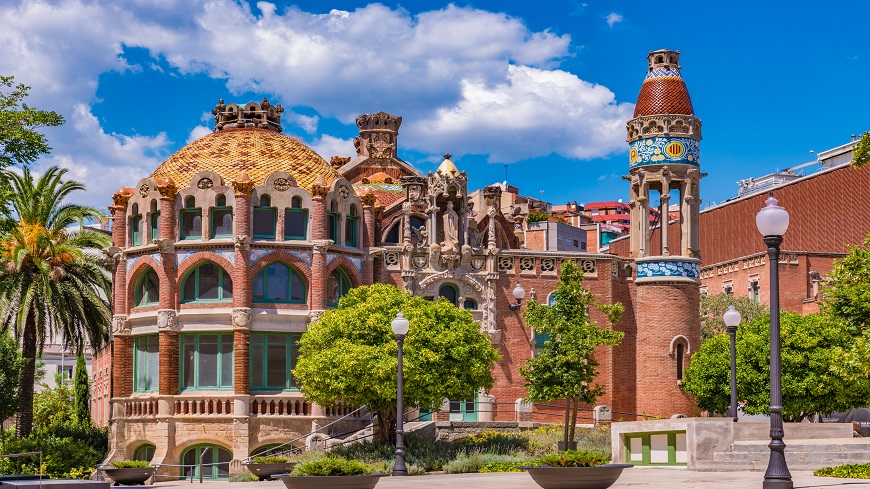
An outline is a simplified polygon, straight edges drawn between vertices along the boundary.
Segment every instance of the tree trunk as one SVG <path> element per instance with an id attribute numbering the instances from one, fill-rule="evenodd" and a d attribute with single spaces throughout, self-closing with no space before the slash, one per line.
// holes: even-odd
<path id="1" fill-rule="evenodd" d="M 575 438 L 575 433 L 576 429 L 577 417 L 579 405 L 579 398 L 574 398 L 573 401 L 572 415 L 571 420 L 569 440 L 573 446 Z"/>
<path id="2" fill-rule="evenodd" d="M 396 441 L 396 420 L 395 409 L 384 412 L 378 412 L 374 413 L 373 428 L 374 433 L 373 440 L 377 442 L 383 442 L 395 445 Z"/>
<path id="3" fill-rule="evenodd" d="M 568 444 L 569 438 L 569 426 L 571 407 L 571 398 L 566 398 L 565 412 L 564 416 L 563 439 L 563 447 L 567 450 L 569 446 Z"/>
<path id="4" fill-rule="evenodd" d="M 19 391 L 19 407 L 16 422 L 16 437 L 21 438 L 27 437 L 32 432 L 33 416 L 33 406 L 34 384 L 37 344 L 36 326 L 32 310 L 26 320 L 23 335 L 22 350 L 23 364 L 21 369 Z"/>

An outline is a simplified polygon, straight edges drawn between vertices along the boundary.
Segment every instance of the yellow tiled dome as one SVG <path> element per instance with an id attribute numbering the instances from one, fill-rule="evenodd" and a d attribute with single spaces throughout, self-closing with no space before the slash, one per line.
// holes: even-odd
<path id="1" fill-rule="evenodd" d="M 256 128 L 240 128 L 221 131 L 207 135 L 185 146 L 166 160 L 151 174 L 152 178 L 171 177 L 178 186 L 186 186 L 195 174 L 201 171 L 213 171 L 222 176 L 227 184 L 237 179 L 243 170 L 257 185 L 262 185 L 269 174 L 278 171 L 288 172 L 296 179 L 298 186 L 310 190 L 318 175 L 322 175 L 325 181 L 329 182 L 339 176 L 326 160 L 300 141 L 271 130 Z"/>

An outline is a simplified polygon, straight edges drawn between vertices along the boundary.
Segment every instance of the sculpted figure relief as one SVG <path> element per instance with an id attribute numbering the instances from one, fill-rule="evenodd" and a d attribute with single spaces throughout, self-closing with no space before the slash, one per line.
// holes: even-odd
<path id="1" fill-rule="evenodd" d="M 454 252 L 458 251 L 458 245 L 459 241 L 458 234 L 458 214 L 453 210 L 454 206 L 452 201 L 448 201 L 447 208 L 442 214 L 443 224 L 444 240 L 441 244 L 442 252 Z"/>

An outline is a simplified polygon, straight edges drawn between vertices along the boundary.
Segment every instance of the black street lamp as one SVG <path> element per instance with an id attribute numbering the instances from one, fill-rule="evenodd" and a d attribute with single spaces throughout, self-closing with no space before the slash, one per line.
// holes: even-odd
<path id="1" fill-rule="evenodd" d="M 398 312 L 396 317 L 391 324 L 398 346 L 397 387 L 397 418 L 396 441 L 395 462 L 392 474 L 394 476 L 407 476 L 408 474 L 405 462 L 405 454 L 403 438 L 403 426 L 404 422 L 403 409 L 403 368 L 402 359 L 404 339 L 409 329 L 409 321 L 405 319 L 402 313 Z"/>
<path id="2" fill-rule="evenodd" d="M 509 304 L 510 310 L 515 311 L 520 309 L 522 300 L 525 296 L 526 292 L 521 284 L 517 283 L 516 287 L 512 290 L 512 294 L 515 300 L 516 300 L 516 304 Z"/>
<path id="3" fill-rule="evenodd" d="M 736 334 L 741 318 L 740 313 L 735 309 L 733 305 L 729 305 L 728 309 L 723 315 L 723 320 L 726 324 L 727 330 L 730 336 L 730 367 L 731 381 L 730 385 L 731 391 L 731 415 L 735 423 L 738 420 L 736 382 Z"/>
<path id="4" fill-rule="evenodd" d="M 764 208 L 760 210 L 756 217 L 756 224 L 768 248 L 768 260 L 770 267 L 770 394 L 771 401 L 770 410 L 770 457 L 763 484 L 763 489 L 793 489 L 793 482 L 786 463 L 784 451 L 786 446 L 784 442 L 781 374 L 780 318 L 778 267 L 781 242 L 789 224 L 789 216 L 786 210 L 779 205 L 771 193 Z"/>

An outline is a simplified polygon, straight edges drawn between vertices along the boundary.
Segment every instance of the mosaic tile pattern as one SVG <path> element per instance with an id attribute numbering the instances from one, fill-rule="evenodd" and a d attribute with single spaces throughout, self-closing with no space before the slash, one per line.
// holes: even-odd
<path id="1" fill-rule="evenodd" d="M 683 277 L 695 279 L 700 279 L 700 263 L 696 262 L 669 261 L 642 261 L 637 262 L 637 278 L 672 277 Z"/>
<path id="2" fill-rule="evenodd" d="M 251 249 L 249 263 L 252 265 L 259 260 L 264 257 L 276 252 L 274 249 Z M 307 265 L 311 267 L 311 253 L 307 251 L 293 250 L 283 250 L 284 252 L 292 255 L 299 259 Z"/>
<path id="3" fill-rule="evenodd" d="M 630 168 L 648 165 L 679 164 L 686 164 L 696 166 L 700 165 L 699 143 L 696 139 L 671 137 L 655 137 L 637 140 L 630 143 Z"/>
<path id="4" fill-rule="evenodd" d="M 185 146 L 166 160 L 151 174 L 152 178 L 171 177 L 180 188 L 188 185 L 192 176 L 198 172 L 208 170 L 216 172 L 224 178 L 226 184 L 236 180 L 241 172 L 245 171 L 251 179 L 259 185 L 263 184 L 267 176 L 276 171 L 288 172 L 295 178 L 299 186 L 309 190 L 319 174 L 328 182 L 339 176 L 331 166 L 318 154 L 299 140 L 270 130 L 255 128 L 242 128 L 222 131 L 207 135 Z"/>
<path id="5" fill-rule="evenodd" d="M 402 199 L 403 197 L 403 190 L 401 184 L 391 184 L 380 182 L 371 182 L 366 184 L 361 183 L 353 185 L 356 190 L 367 187 L 372 189 L 373 192 L 377 197 L 379 204 L 384 206 L 388 206 Z"/>

